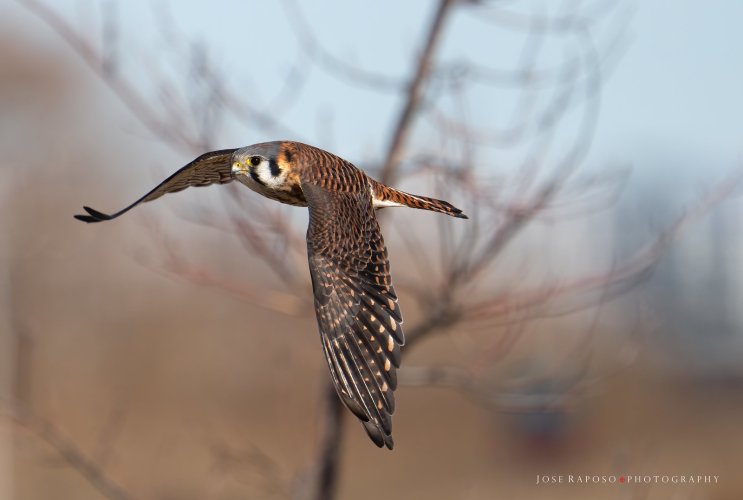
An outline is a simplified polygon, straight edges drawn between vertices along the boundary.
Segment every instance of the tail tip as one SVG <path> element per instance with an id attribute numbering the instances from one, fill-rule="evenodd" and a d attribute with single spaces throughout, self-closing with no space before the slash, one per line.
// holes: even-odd
<path id="1" fill-rule="evenodd" d="M 460 209 L 452 205 L 447 203 L 447 209 L 445 212 L 446 214 L 456 218 L 465 219 L 469 219 L 469 217 Z"/>

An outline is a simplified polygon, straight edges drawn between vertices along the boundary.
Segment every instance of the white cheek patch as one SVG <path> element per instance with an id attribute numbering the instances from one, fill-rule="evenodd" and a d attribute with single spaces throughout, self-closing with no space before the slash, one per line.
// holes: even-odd
<path id="1" fill-rule="evenodd" d="M 263 160 L 258 166 L 254 167 L 257 176 L 268 188 L 275 189 L 279 189 L 284 184 L 286 177 L 286 173 L 282 169 L 277 176 L 272 175 L 270 165 L 268 160 Z"/>

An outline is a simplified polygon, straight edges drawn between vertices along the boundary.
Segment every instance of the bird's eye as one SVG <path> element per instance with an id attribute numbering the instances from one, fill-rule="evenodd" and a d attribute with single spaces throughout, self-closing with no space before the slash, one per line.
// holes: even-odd
<path id="1" fill-rule="evenodd" d="M 253 166 L 258 166 L 261 162 L 261 158 L 258 156 L 252 156 L 250 159 L 250 164 Z"/>

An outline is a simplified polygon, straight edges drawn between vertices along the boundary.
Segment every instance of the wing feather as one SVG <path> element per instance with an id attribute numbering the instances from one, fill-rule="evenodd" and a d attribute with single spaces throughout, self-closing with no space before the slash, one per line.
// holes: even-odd
<path id="1" fill-rule="evenodd" d="M 393 448 L 391 416 L 395 410 L 394 391 L 397 384 L 396 370 L 400 363 L 400 347 L 404 342 L 402 319 L 390 278 L 387 254 L 379 226 L 374 216 L 369 189 L 334 190 L 306 181 L 301 184 L 310 209 L 310 221 L 307 237 L 309 266 L 312 279 L 317 319 L 324 350 L 333 382 L 342 401 L 362 422 L 368 434 L 377 446 Z M 359 183 L 366 183 L 364 174 L 359 172 Z"/>
<path id="2" fill-rule="evenodd" d="M 113 214 L 106 214 L 86 206 L 83 207 L 87 214 L 76 214 L 75 218 L 84 222 L 92 223 L 110 220 L 120 216 L 141 203 L 154 200 L 166 194 L 181 191 L 189 187 L 196 187 L 214 184 L 222 184 L 231 182 L 234 178 L 231 171 L 231 155 L 237 149 L 224 149 L 203 154 L 177 171 L 144 196 L 125 208 Z"/>

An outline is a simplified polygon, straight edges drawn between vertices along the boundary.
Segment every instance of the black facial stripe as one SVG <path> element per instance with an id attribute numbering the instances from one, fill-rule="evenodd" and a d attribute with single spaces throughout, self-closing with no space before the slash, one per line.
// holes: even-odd
<path id="1" fill-rule="evenodd" d="M 292 155 L 291 151 L 287 151 L 289 150 L 285 151 L 285 159 L 287 163 L 291 163 L 292 161 Z"/>
<path id="2" fill-rule="evenodd" d="M 249 174 L 252 179 L 259 184 L 265 187 L 266 185 L 264 181 L 258 176 L 255 170 L 256 169 L 250 168 L 249 170 Z"/>
<path id="3" fill-rule="evenodd" d="M 280 175 L 281 171 L 276 161 L 272 159 L 270 161 L 269 159 L 269 164 L 270 172 L 273 177 L 276 177 Z"/>

